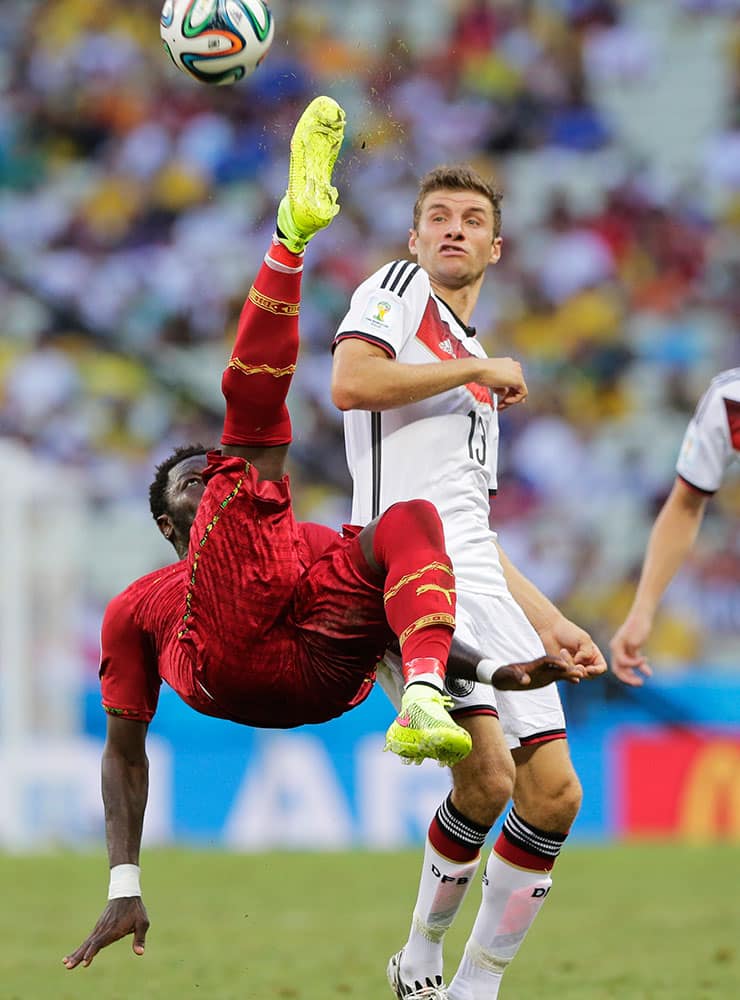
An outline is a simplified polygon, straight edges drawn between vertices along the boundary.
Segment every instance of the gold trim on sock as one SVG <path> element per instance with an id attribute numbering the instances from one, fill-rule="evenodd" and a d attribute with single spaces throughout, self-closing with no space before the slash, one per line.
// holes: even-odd
<path id="1" fill-rule="evenodd" d="M 266 364 L 256 365 L 250 365 L 246 364 L 236 357 L 232 357 L 229 361 L 227 367 L 237 370 L 246 375 L 266 374 L 278 378 L 291 375 L 296 371 L 296 364 L 290 365 L 283 368 L 276 368 Z"/>
<path id="2" fill-rule="evenodd" d="M 410 636 L 420 629 L 428 626 L 440 624 L 447 625 L 454 630 L 455 626 L 455 616 L 442 613 L 435 613 L 423 616 L 414 622 L 403 632 L 399 638 L 399 642 L 401 647 Z"/>
<path id="3" fill-rule="evenodd" d="M 274 299 L 262 293 L 253 286 L 251 287 L 247 298 L 257 307 L 276 315 L 295 316 L 299 315 L 300 303 L 292 303 Z"/>
<path id="4" fill-rule="evenodd" d="M 416 592 L 417 596 L 429 591 L 437 591 L 443 594 L 447 600 L 449 605 L 452 606 L 452 594 L 456 593 L 454 588 L 447 589 L 435 584 L 426 584 L 419 587 Z"/>
<path id="5" fill-rule="evenodd" d="M 440 562 L 435 561 L 412 573 L 406 575 L 384 593 L 384 602 L 386 603 L 400 591 L 404 586 L 413 581 L 418 579 L 428 571 L 433 570 L 439 570 L 447 573 L 448 575 L 453 576 L 453 573 L 450 567 Z"/>

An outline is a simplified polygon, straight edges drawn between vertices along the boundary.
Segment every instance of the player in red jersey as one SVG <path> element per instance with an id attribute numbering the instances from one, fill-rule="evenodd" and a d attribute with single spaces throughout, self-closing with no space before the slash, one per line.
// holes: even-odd
<path id="1" fill-rule="evenodd" d="M 398 640 L 408 685 L 400 715 L 391 727 L 395 752 L 415 761 L 430 756 L 443 762 L 462 759 L 470 749 L 469 736 L 450 719 L 440 695 L 455 622 L 455 584 L 439 518 L 432 504 L 419 500 L 395 505 L 365 529 L 347 527 L 341 537 L 326 527 L 295 522 L 284 465 L 292 430 L 285 401 L 298 353 L 298 316 L 303 250 L 309 239 L 339 211 L 330 175 L 343 135 L 344 113 L 331 98 L 316 98 L 301 117 L 291 143 L 290 185 L 278 211 L 278 230 L 242 311 L 234 350 L 223 377 L 226 412 L 221 450 L 205 453 L 200 446 L 179 450 L 158 469 L 149 497 L 158 526 L 180 555 L 179 563 L 140 578 L 109 603 L 102 628 L 101 685 L 108 723 L 102 770 L 110 874 L 109 903 L 88 938 L 63 961 L 68 969 L 89 964 L 101 948 L 131 933 L 134 953 L 142 954 L 148 922 L 139 884 L 139 854 L 147 791 L 146 730 L 155 711 L 162 679 L 199 712 L 254 726 L 287 727 L 327 720 L 359 704 L 371 689 L 375 665 L 390 641 Z M 490 662 L 463 648 L 456 657 L 457 670 L 502 686 L 540 686 L 562 677 L 578 682 L 583 671 L 552 659 L 495 669 Z"/>

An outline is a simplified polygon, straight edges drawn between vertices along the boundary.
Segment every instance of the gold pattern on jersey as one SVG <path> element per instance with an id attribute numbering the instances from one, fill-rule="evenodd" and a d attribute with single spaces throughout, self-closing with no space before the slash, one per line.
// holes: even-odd
<path id="1" fill-rule="evenodd" d="M 192 602 L 193 590 L 195 585 L 199 559 L 203 549 L 210 535 L 220 518 L 220 512 L 225 510 L 238 493 L 244 480 L 242 476 L 237 482 L 233 490 L 219 503 L 219 513 L 216 513 L 206 527 L 203 535 L 200 540 L 198 550 L 194 553 L 188 592 L 185 599 L 185 612 L 182 617 L 183 627 L 178 633 L 178 639 L 182 639 L 189 629 L 188 622 L 192 613 Z M 250 463 L 246 463 L 246 471 L 248 472 Z"/>

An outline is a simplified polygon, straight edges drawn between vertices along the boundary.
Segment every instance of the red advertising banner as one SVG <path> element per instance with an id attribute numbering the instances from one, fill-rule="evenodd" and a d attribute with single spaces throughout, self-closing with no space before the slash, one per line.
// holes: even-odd
<path id="1" fill-rule="evenodd" d="M 623 729 L 616 732 L 612 746 L 616 785 L 614 803 L 616 833 L 622 836 L 660 837 L 671 836 L 697 841 L 740 839 L 740 733 L 704 729 L 676 730 Z"/>

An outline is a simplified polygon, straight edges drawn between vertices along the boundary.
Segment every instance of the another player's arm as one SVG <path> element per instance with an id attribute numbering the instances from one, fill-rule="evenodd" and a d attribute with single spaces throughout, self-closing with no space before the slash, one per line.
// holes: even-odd
<path id="1" fill-rule="evenodd" d="M 468 383 L 476 383 L 491 388 L 499 398 L 499 409 L 524 400 L 528 393 L 520 363 L 510 358 L 489 359 L 472 357 L 446 360 L 442 363 L 412 364 L 396 361 L 383 348 L 356 337 L 348 337 L 337 344 L 334 353 L 332 376 L 332 400 L 341 411 L 353 410 L 383 411 L 427 399 Z"/>
<path id="2" fill-rule="evenodd" d="M 142 829 L 148 794 L 148 761 L 145 749 L 145 741 L 148 723 L 108 715 L 107 736 L 102 759 L 102 789 L 105 811 L 106 837 L 110 867 L 139 864 Z M 142 955 L 149 923 L 139 888 L 131 886 L 129 894 L 109 900 L 91 933 L 77 949 L 62 960 L 68 970 L 80 965 L 89 966 L 98 952 L 104 947 L 132 933 L 134 954 Z"/>
<path id="3" fill-rule="evenodd" d="M 641 649 L 652 629 L 655 615 L 662 597 L 672 579 L 685 560 L 695 541 L 701 525 L 709 497 L 688 485 L 680 478 L 676 478 L 670 494 L 658 515 L 652 528 L 636 593 L 629 614 L 610 642 L 612 671 L 624 682 L 632 686 L 643 684 L 643 676 L 649 676 L 651 671 Z"/>
<path id="4" fill-rule="evenodd" d="M 498 544 L 496 543 L 508 588 L 539 636 L 547 653 L 552 656 L 559 657 L 584 668 L 586 677 L 596 677 L 607 670 L 605 658 L 589 634 L 567 618 L 560 611 L 534 584 L 517 569 Z"/>
<path id="5" fill-rule="evenodd" d="M 447 663 L 447 673 L 450 677 L 487 683 L 499 690 L 515 690 L 541 688 L 559 679 L 577 683 L 587 675 L 583 667 L 556 656 L 546 655 L 530 661 L 497 665 L 484 657 L 476 650 L 455 637 L 452 643 Z"/>

